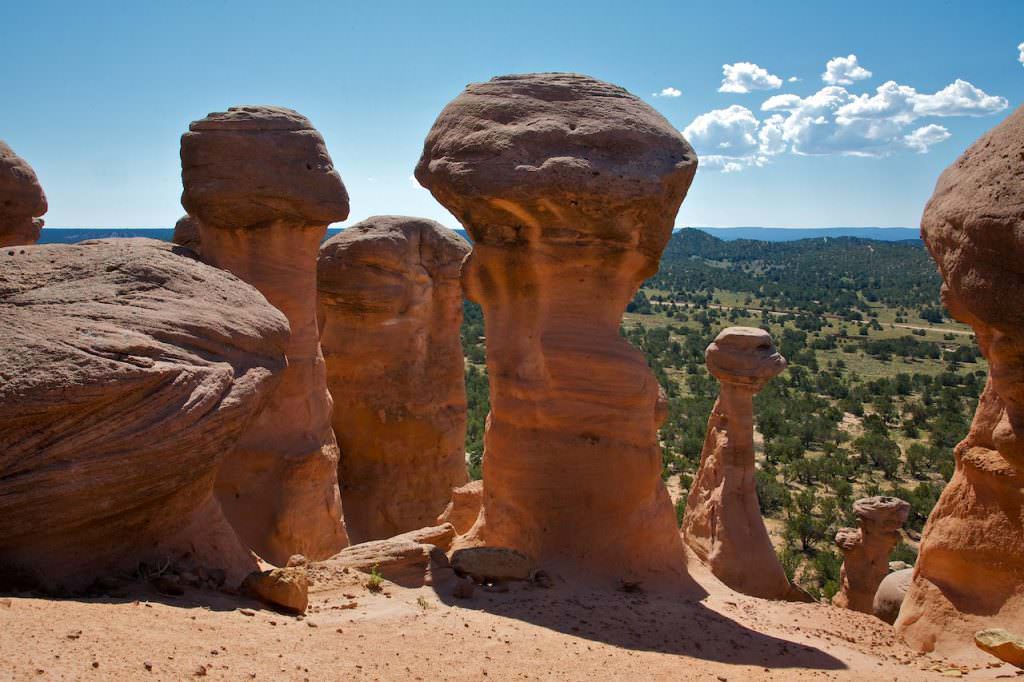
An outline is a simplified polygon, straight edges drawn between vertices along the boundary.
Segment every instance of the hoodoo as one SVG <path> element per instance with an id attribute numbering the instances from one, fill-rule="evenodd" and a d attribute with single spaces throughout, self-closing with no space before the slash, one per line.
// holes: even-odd
<path id="1" fill-rule="evenodd" d="M 329 557 L 347 544 L 337 480 L 338 448 L 330 426 L 331 400 L 327 390 L 316 317 L 316 258 L 328 224 L 346 219 L 349 209 L 347 192 L 319 133 L 305 117 L 289 109 L 265 106 L 241 106 L 193 122 L 181 140 L 183 207 L 198 221 L 203 261 L 231 272 L 260 290 L 269 302 L 285 314 L 291 327 L 287 369 L 271 400 L 221 467 L 216 490 L 228 517 L 240 535 L 263 558 L 282 567 L 293 553 L 316 559 Z"/>
<path id="2" fill-rule="evenodd" d="M 913 647 L 945 653 L 973 650 L 974 632 L 985 628 L 1019 629 L 1024 620 L 1024 303 L 1024 106 L 972 145 L 940 178 L 922 217 L 921 234 L 943 277 L 943 302 L 953 316 L 973 326 L 981 352 L 989 363 L 989 376 L 968 434 L 954 449 L 956 468 L 926 524 L 912 582 L 895 627 Z"/>
<path id="3" fill-rule="evenodd" d="M 353 543 L 384 538 L 432 525 L 452 497 L 452 489 L 467 482 L 464 448 L 466 417 L 464 362 L 459 334 L 462 317 L 461 263 L 471 249 L 463 238 L 432 220 L 401 216 L 376 216 L 351 226 L 322 244 L 318 265 L 318 300 L 328 387 L 334 401 L 333 425 L 341 452 L 339 471 L 347 531 Z"/>
<path id="4" fill-rule="evenodd" d="M 676 214 L 697 169 L 696 154 L 673 126 L 644 102 L 619 87 L 574 73 L 544 73 L 504 76 L 470 86 L 443 110 L 429 133 L 414 175 L 470 232 L 475 247 L 462 268 L 466 295 L 484 307 L 491 408 L 485 439 L 482 511 L 463 543 L 497 545 L 521 551 L 546 568 L 598 579 L 644 579 L 685 575 L 685 561 L 670 499 L 661 481 L 657 430 L 667 411 L 656 380 L 640 353 L 618 334 L 622 313 L 642 281 L 656 272 Z"/>
<path id="5" fill-rule="evenodd" d="M 108 571 L 136 572 L 141 561 L 156 566 L 182 559 L 204 568 L 222 569 L 235 586 L 256 564 L 225 519 L 213 491 L 218 466 L 268 399 L 284 371 L 288 328 L 285 318 L 253 288 L 225 272 L 174 253 L 177 247 L 152 240 L 118 239 L 73 245 L 44 245 L 0 252 L 0 397 L 0 591 L 26 581 L 52 588 L 78 589 Z"/>
<path id="6" fill-rule="evenodd" d="M 731 327 L 721 331 L 704 352 L 708 370 L 721 384 L 720 393 L 710 416 L 699 469 L 688 496 L 682 527 L 683 539 L 721 581 L 737 591 L 762 598 L 783 599 L 790 597 L 793 589 L 774 551 L 760 511 L 755 482 L 755 459 L 753 435 L 753 397 L 770 380 L 786 368 L 787 362 L 776 349 L 769 334 L 760 328 Z"/>
<path id="7" fill-rule="evenodd" d="M 853 511 L 858 520 L 859 528 L 841 528 L 834 539 L 845 557 L 840 572 L 840 588 L 832 600 L 834 605 L 866 613 L 873 613 L 876 592 L 888 572 L 889 557 L 899 540 L 899 530 L 908 518 L 910 507 L 909 503 L 894 497 L 877 496 L 857 500 L 853 505 Z"/>
<path id="8" fill-rule="evenodd" d="M 29 245 L 37 243 L 44 221 L 39 217 L 46 213 L 48 207 L 47 200 L 34 171 L 28 163 L 14 152 L 7 144 L 0 140 L 0 247 L 18 245 Z"/>

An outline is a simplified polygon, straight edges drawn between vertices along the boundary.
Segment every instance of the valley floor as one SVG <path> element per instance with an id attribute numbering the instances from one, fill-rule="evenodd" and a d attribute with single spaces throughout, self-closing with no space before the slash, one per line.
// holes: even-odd
<path id="1" fill-rule="evenodd" d="M 360 573 L 312 586 L 310 611 L 303 617 L 283 615 L 244 598 L 196 590 L 179 597 L 162 596 L 141 584 L 119 597 L 55 600 L 24 596 L 0 596 L 0 679 L 209 679 L 340 680 L 487 680 L 540 679 L 567 680 L 793 680 L 816 679 L 912 680 L 966 676 L 972 679 L 1019 678 L 1012 668 L 978 657 L 955 662 L 913 653 L 900 644 L 889 627 L 874 618 L 820 604 L 767 602 L 730 592 L 697 566 L 693 573 L 709 594 L 699 601 L 649 593 L 597 592 L 562 584 L 546 589 L 523 584 L 501 593 L 478 590 L 471 599 L 453 600 L 444 589 L 400 587 L 386 582 L 383 593 L 369 593 Z"/>

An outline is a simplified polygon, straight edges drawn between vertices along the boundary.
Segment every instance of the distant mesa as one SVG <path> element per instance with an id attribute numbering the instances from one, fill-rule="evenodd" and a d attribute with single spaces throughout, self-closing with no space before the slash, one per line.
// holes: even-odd
<path id="1" fill-rule="evenodd" d="M 234 274 L 257 288 L 288 319 L 292 333 L 287 350 L 288 366 L 276 391 L 233 451 L 227 454 L 217 480 L 217 494 L 232 525 L 258 556 L 281 567 L 291 555 L 300 554 L 314 560 L 329 557 L 347 544 L 337 479 L 339 452 L 330 424 L 332 405 L 327 389 L 316 317 L 316 258 L 328 224 L 348 217 L 348 194 L 319 133 L 305 117 L 287 108 L 241 105 L 194 122 L 181 139 L 183 207 L 197 221 L 202 260 Z"/>
<path id="2" fill-rule="evenodd" d="M 12 150 L 4 141 L 0 140 L 0 247 L 35 244 L 38 240 L 44 222 L 41 218 L 48 210 L 47 199 L 32 167 Z"/>

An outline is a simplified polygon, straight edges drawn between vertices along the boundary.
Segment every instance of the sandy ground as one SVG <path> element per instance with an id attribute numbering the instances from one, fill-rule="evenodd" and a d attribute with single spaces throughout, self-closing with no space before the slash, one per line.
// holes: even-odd
<path id="1" fill-rule="evenodd" d="M 693 573 L 709 593 L 699 600 L 676 595 L 580 589 L 557 580 L 551 589 L 517 583 L 506 592 L 477 591 L 471 599 L 453 599 L 445 589 L 401 587 L 388 583 L 380 595 L 365 588 L 365 576 L 355 573 L 313 586 L 309 612 L 303 617 L 283 615 L 245 598 L 195 589 L 179 597 L 162 596 L 143 584 L 130 585 L 122 596 L 57 600 L 15 595 L 0 598 L 0 679 L 138 680 L 220 679 L 329 680 L 761 680 L 844 679 L 885 680 L 939 679 L 954 676 L 1021 679 L 1013 668 L 985 661 L 947 661 L 911 652 L 897 642 L 891 628 L 873 618 L 823 605 L 768 602 L 735 594 L 696 567 Z"/>

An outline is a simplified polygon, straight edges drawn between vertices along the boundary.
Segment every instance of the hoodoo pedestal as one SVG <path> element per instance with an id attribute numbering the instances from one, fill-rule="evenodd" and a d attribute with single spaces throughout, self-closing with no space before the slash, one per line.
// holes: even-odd
<path id="1" fill-rule="evenodd" d="M 14 152 L 7 144 L 0 140 L 0 247 L 35 244 L 39 238 L 43 223 L 40 217 L 46 213 L 48 207 L 47 200 L 34 171 L 28 163 Z"/>
<path id="2" fill-rule="evenodd" d="M 484 310 L 491 407 L 485 439 L 483 510 L 465 541 L 519 549 L 546 568 L 597 579 L 652 579 L 685 574 L 685 559 L 670 500 L 659 475 L 661 463 L 656 431 L 666 412 L 657 383 L 642 355 L 619 335 L 622 312 L 642 281 L 654 272 L 698 163 L 692 148 L 662 116 L 622 88 L 574 73 L 508 75 L 470 86 L 443 110 L 427 137 L 415 177 L 468 229 L 475 247 L 462 269 L 465 293 Z"/>
<path id="3" fill-rule="evenodd" d="M 889 558 L 899 539 L 899 530 L 909 517 L 910 505 L 901 499 L 885 496 L 875 496 L 854 501 L 853 510 L 858 520 L 859 528 L 843 528 L 838 531 L 835 540 L 843 554 L 844 560 L 840 573 L 840 589 L 832 599 L 833 605 L 866 613 L 873 613 L 875 596 L 879 586 L 888 573 Z"/>
<path id="4" fill-rule="evenodd" d="M 243 539 L 263 558 L 282 567 L 293 553 L 314 559 L 327 558 L 347 544 L 337 480 L 338 447 L 331 429 L 331 400 L 327 390 L 316 317 L 316 258 L 327 225 L 348 217 L 348 196 L 320 135 L 305 117 L 289 109 L 261 106 L 234 107 L 192 123 L 181 139 L 183 206 L 198 222 L 203 261 L 231 272 L 260 290 L 269 302 L 285 314 L 291 327 L 287 369 L 271 400 L 221 467 L 216 490 L 228 517 Z"/>
<path id="5" fill-rule="evenodd" d="M 951 315 L 973 326 L 981 352 L 989 362 L 989 377 L 967 436 L 955 449 L 956 468 L 924 527 L 912 583 L 895 626 L 912 647 L 944 653 L 973 652 L 973 632 L 986 628 L 1019 628 L 1024 619 L 1024 106 L 970 147 L 940 178 L 921 219 L 922 236 L 944 279 L 943 300 Z"/>
<path id="6" fill-rule="evenodd" d="M 786 368 L 786 360 L 777 352 L 769 334 L 759 328 L 731 327 L 721 331 L 705 351 L 708 371 L 721 382 L 720 393 L 710 416 L 699 469 L 688 496 L 682 531 L 685 542 L 726 585 L 742 593 L 769 599 L 786 599 L 794 592 L 775 553 L 761 515 L 756 489 L 753 432 L 753 397 L 768 381 Z"/>
<path id="7" fill-rule="evenodd" d="M 376 216 L 349 227 L 322 245 L 318 265 L 319 313 L 329 389 L 334 401 L 333 427 L 341 450 L 339 473 L 348 534 L 353 544 L 387 537 L 432 525 L 452 497 L 452 490 L 468 481 L 464 450 L 466 407 L 463 357 L 460 338 L 463 299 L 459 275 L 462 261 L 471 249 L 463 238 L 432 220 L 402 216 Z"/>

